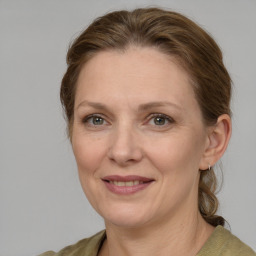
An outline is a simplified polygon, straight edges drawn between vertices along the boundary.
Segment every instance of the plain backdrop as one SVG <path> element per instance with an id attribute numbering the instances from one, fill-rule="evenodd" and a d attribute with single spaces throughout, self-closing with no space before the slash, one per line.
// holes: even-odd
<path id="1" fill-rule="evenodd" d="M 226 65 L 232 77 L 234 86 L 232 103 L 233 115 L 233 133 L 230 145 L 222 161 L 224 181 L 221 191 L 218 195 L 221 203 L 219 212 L 228 220 L 233 233 L 256 250 L 256 99 L 256 87 L 255 83 L 256 67 L 256 0 L 250 0 L 182 0 L 160 0 L 156 1 L 136 0 L 93 0 L 0 0 L 0 256 L 23 256 L 36 255 L 47 250 L 58 250 L 83 238 L 87 237 L 104 228 L 104 223 L 91 207 L 83 194 L 78 178 L 76 166 L 70 145 L 65 133 L 65 125 L 59 100 L 59 88 L 61 79 L 66 67 L 65 56 L 69 43 L 95 18 L 107 12 L 124 8 L 129 9 L 146 6 L 159 6 L 181 12 L 194 20 L 211 33 L 222 48 Z"/>

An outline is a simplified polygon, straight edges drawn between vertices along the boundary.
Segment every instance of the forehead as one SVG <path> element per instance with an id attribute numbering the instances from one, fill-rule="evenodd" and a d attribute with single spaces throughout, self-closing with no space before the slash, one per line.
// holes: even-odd
<path id="1" fill-rule="evenodd" d="M 99 52 L 84 65 L 80 72 L 77 85 L 76 104 L 85 98 L 94 99 L 105 101 L 112 100 L 117 100 L 130 98 L 134 105 L 137 100 L 144 101 L 163 101 L 170 100 L 177 103 L 182 104 L 188 100 L 195 101 L 194 92 L 189 76 L 185 70 L 179 65 L 176 59 L 165 54 L 154 48 L 131 47 L 124 51 L 107 51 Z"/>

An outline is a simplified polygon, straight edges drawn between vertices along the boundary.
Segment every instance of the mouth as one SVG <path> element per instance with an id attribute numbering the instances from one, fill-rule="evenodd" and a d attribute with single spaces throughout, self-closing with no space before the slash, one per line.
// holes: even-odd
<path id="1" fill-rule="evenodd" d="M 107 189 L 116 194 L 120 194 L 125 195 L 133 194 L 140 191 L 145 189 L 151 184 L 154 182 L 154 179 L 138 176 L 122 176 L 115 175 L 111 176 L 107 176 L 102 179 L 102 180 L 105 184 L 107 188 Z"/>
<path id="2" fill-rule="evenodd" d="M 137 185 L 142 184 L 147 182 L 138 181 L 140 180 L 136 180 L 134 181 L 129 181 L 125 182 L 119 181 L 106 181 L 109 182 L 111 184 L 113 184 L 117 186 L 126 186 L 128 187 Z"/>

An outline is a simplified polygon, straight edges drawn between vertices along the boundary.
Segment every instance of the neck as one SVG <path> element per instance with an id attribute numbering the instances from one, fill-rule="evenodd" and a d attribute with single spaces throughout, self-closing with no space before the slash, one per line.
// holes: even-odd
<path id="1" fill-rule="evenodd" d="M 130 228 L 119 227 L 106 222 L 107 239 L 102 248 L 100 256 L 128 256 L 132 255 L 135 256 L 154 255 L 158 256 L 167 255 L 183 256 L 190 255 L 196 255 L 213 231 L 215 229 L 204 221 L 199 213 L 193 214 L 189 213 L 180 222 L 178 219 L 166 220 L 157 223 L 142 225 L 144 227 Z"/>

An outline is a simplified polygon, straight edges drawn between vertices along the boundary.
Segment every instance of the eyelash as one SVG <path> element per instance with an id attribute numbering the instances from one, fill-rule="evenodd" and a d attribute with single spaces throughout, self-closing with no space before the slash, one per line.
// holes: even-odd
<path id="1" fill-rule="evenodd" d="M 168 124 L 174 123 L 174 119 L 169 116 L 164 114 L 155 113 L 150 115 L 148 120 L 150 121 L 151 120 L 155 118 L 163 118 L 166 122 L 167 120 Z M 167 125 L 165 124 L 163 125 L 159 125 L 161 127 L 161 126 L 164 127 Z M 159 126 L 157 125 L 155 125 L 155 126 Z"/>
<path id="2" fill-rule="evenodd" d="M 166 125 L 170 124 L 175 122 L 174 119 L 167 115 L 158 113 L 152 113 L 154 114 L 150 114 L 147 119 L 147 123 L 148 123 L 155 118 L 163 118 L 165 122 L 166 120 L 168 123 L 169 124 L 157 125 L 152 125 L 155 126 L 159 126 L 159 128 L 164 127 L 166 127 Z M 98 118 L 103 120 L 103 122 L 107 122 L 101 114 L 92 114 L 87 116 L 83 119 L 82 118 L 82 123 L 85 124 L 89 125 L 93 127 L 101 126 L 104 124 L 100 125 L 97 125 L 89 123 L 90 119 L 92 120 L 94 118 Z"/>
<path id="3" fill-rule="evenodd" d="M 82 123 L 87 124 L 89 124 L 90 119 L 96 118 L 100 118 L 101 119 L 105 122 L 106 122 L 104 118 L 104 117 L 101 116 L 101 114 L 93 114 L 86 116 L 83 120 L 82 118 Z M 90 124 L 92 126 L 96 126 L 98 125 Z"/>

